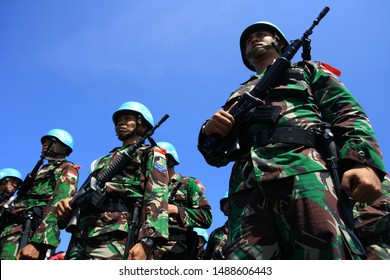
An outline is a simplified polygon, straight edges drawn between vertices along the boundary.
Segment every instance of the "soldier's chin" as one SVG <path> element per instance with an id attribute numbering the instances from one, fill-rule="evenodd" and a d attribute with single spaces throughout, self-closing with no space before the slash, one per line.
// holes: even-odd
<path id="1" fill-rule="evenodd" d="M 269 49 L 262 46 L 257 46 L 249 52 L 246 56 L 248 60 L 252 58 L 256 58 L 255 59 L 259 58 L 263 56 L 267 53 L 268 50 Z"/>

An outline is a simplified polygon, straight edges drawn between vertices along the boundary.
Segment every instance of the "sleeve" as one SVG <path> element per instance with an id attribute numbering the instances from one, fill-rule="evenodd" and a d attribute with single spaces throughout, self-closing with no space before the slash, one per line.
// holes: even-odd
<path id="1" fill-rule="evenodd" d="M 205 196 L 204 192 L 204 188 L 200 181 L 192 177 L 190 177 L 185 180 L 183 187 L 187 189 L 187 204 L 182 206 L 178 206 L 179 218 L 182 225 L 187 228 L 194 227 L 209 228 L 212 222 L 212 214 L 210 205 Z"/>
<path id="2" fill-rule="evenodd" d="M 78 179 L 79 175 L 77 167 L 70 163 L 59 172 L 55 174 L 55 178 L 56 184 L 53 194 L 48 202 L 46 206 L 43 210 L 43 219 L 36 231 L 34 233 L 30 242 L 40 244 L 44 244 L 50 247 L 57 247 L 59 244 L 60 230 L 58 226 L 58 222 L 53 212 L 53 210 L 60 200 L 71 197 L 75 194 L 77 187 Z"/>
<path id="3" fill-rule="evenodd" d="M 357 163 L 363 163 L 377 170 L 381 180 L 386 173 L 380 147 L 367 115 L 354 97 L 340 81 L 333 75 L 322 70 L 321 63 L 315 64 L 314 63 L 308 66 L 314 71 L 311 82 L 315 93 L 314 93 L 324 121 L 332 125 L 337 145 L 339 148 L 340 167 L 345 170 Z"/>
<path id="4" fill-rule="evenodd" d="M 225 151 L 227 152 L 228 146 L 226 141 L 220 141 L 218 147 L 214 147 L 214 145 L 209 144 L 213 141 L 212 137 L 207 136 L 203 131 L 204 126 L 207 121 L 202 125 L 198 137 L 198 143 L 197 147 L 199 151 L 203 156 L 207 163 L 212 166 L 219 167 L 226 166 L 230 162 Z"/>
<path id="5" fill-rule="evenodd" d="M 156 245 L 164 244 L 168 239 L 168 184 L 169 182 L 165 155 L 161 149 L 155 146 L 151 151 L 147 163 L 145 182 L 145 188 L 142 215 L 143 217 L 138 239 L 145 237 L 153 238 Z"/>

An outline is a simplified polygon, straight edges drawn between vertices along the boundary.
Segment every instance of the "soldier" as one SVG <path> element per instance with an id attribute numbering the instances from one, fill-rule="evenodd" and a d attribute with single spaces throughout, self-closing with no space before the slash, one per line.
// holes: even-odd
<path id="1" fill-rule="evenodd" d="M 74 145 L 72 136 L 66 131 L 61 129 L 53 129 L 41 138 L 42 148 L 42 153 L 48 162 L 40 168 L 32 183 L 24 193 L 20 193 L 20 188 L 17 197 L 14 202 L 14 206 L 10 208 L 6 216 L 5 227 L 1 234 L 1 259 L 44 259 L 48 249 L 53 250 L 59 245 L 60 239 L 60 232 L 55 215 L 52 211 L 56 205 L 60 200 L 71 196 L 76 191 L 78 178 L 78 167 L 66 158 L 73 150 Z M 21 249 L 20 246 L 24 237 L 28 237 L 28 244 Z"/>
<path id="2" fill-rule="evenodd" d="M 224 248 L 227 242 L 228 238 L 228 219 L 223 226 L 217 228 L 211 232 L 203 257 L 204 260 L 216 259 L 217 260 L 225 259 L 225 255 Z M 228 192 L 226 192 L 224 196 L 220 201 L 220 209 L 226 217 L 229 212 L 228 203 Z"/>
<path id="3" fill-rule="evenodd" d="M 198 239 L 197 235 L 193 230 L 194 227 L 209 228 L 212 221 L 212 217 L 211 208 L 204 193 L 204 188 L 200 181 L 193 177 L 189 177 L 183 176 L 175 171 L 175 166 L 179 164 L 179 158 L 176 149 L 171 143 L 165 142 L 158 142 L 157 145 L 165 150 L 167 155 L 167 160 L 168 172 L 170 180 L 169 189 L 169 203 L 168 207 L 169 219 L 169 242 L 164 246 L 158 247 L 154 254 L 155 259 L 173 260 L 176 259 L 196 259 L 197 254 L 196 249 Z"/>
<path id="4" fill-rule="evenodd" d="M 101 260 L 116 259 L 122 259 L 124 255 L 128 254 L 128 259 L 135 260 L 147 259 L 151 256 L 153 248 L 166 242 L 168 238 L 168 175 L 165 155 L 159 147 L 142 144 L 129 158 L 129 162 L 110 179 L 104 186 L 106 199 L 100 207 L 95 207 L 88 202 L 82 205 L 74 243 L 66 254 L 66 259 L 97 259 Z M 91 167 L 91 176 L 86 180 L 90 180 L 108 169 L 111 163 L 126 152 L 132 144 L 145 135 L 154 125 L 153 117 L 147 107 L 138 102 L 130 101 L 122 104 L 114 113 L 112 117 L 118 139 L 122 142 L 122 146 L 113 149 L 109 154 L 94 161 Z M 129 252 L 125 252 L 130 223 L 135 219 L 140 220 L 140 227 L 136 243 Z M 56 212 L 57 217 L 63 221 L 69 219 L 72 209 L 69 204 L 70 198 L 59 202 Z M 140 209 L 140 216 L 133 217 L 134 210 Z"/>
<path id="5" fill-rule="evenodd" d="M 240 38 L 240 50 L 245 66 L 256 73 L 237 90 L 232 93 L 223 108 L 215 113 L 202 127 L 199 135 L 198 148 L 209 164 L 220 167 L 234 161 L 229 184 L 229 236 L 227 248 L 227 259 L 355 259 L 364 258 L 361 247 L 341 217 L 338 199 L 332 177 L 322 150 L 324 146 L 315 133 L 324 122 L 330 124 L 339 150 L 339 172 L 342 176 L 341 187 L 352 199 L 362 202 L 372 202 L 380 196 L 382 191 L 381 181 L 386 173 L 380 149 L 368 118 L 354 97 L 335 76 L 329 73 L 325 64 L 308 60 L 292 64 L 279 81 L 261 96 L 260 104 L 253 109 L 245 122 L 237 123 L 231 112 L 239 98 L 249 93 L 290 44 L 277 25 L 267 22 L 256 22 L 245 29 Z M 214 137 L 221 137 L 217 147 L 209 144 Z M 231 150 L 238 143 L 240 149 Z"/>
<path id="6" fill-rule="evenodd" d="M 23 180 L 21 174 L 18 170 L 11 168 L 5 168 L 0 170 L 0 199 L 1 203 L 2 203 L 9 199 L 17 190 L 20 186 Z"/>
<path id="7" fill-rule="evenodd" d="M 194 228 L 194 230 L 197 234 L 198 238 L 197 249 L 197 258 L 195 258 L 199 260 L 203 259 L 203 256 L 205 252 L 205 246 L 207 245 L 209 238 L 209 236 L 207 230 L 202 228 Z"/>
<path id="8" fill-rule="evenodd" d="M 11 168 L 5 168 L 0 170 L 0 220 L 0 232 L 3 228 L 3 223 L 4 213 L 6 209 L 9 209 L 13 203 L 13 201 L 15 198 L 14 194 L 20 186 L 23 180 L 21 174 L 18 170 Z"/>
<path id="9" fill-rule="evenodd" d="M 381 197 L 372 203 L 356 203 L 354 209 L 354 215 L 356 220 L 355 225 L 367 255 L 367 259 L 372 260 L 390 260 L 390 179 L 388 175 L 386 175 L 382 183 L 383 192 Z"/>

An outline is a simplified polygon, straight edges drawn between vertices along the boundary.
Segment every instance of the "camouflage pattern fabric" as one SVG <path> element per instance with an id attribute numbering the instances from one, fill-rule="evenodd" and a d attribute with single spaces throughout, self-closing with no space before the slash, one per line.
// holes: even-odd
<path id="1" fill-rule="evenodd" d="M 96 260 L 94 259 L 103 260 L 117 260 L 122 258 L 126 245 L 127 233 L 120 231 L 115 231 L 104 234 L 88 239 L 78 239 L 76 244 L 72 248 L 68 255 L 67 253 L 64 259 L 71 260 Z"/>
<path id="2" fill-rule="evenodd" d="M 135 199 L 141 199 L 142 203 L 141 217 L 140 218 L 141 223 L 138 238 L 147 237 L 153 238 L 156 244 L 166 243 L 168 239 L 168 215 L 167 211 L 168 201 L 168 177 L 165 154 L 157 147 L 152 147 L 144 146 L 137 149 L 133 155 L 129 164 L 109 181 L 105 184 L 107 198 L 113 197 L 120 198 L 130 209 Z M 114 235 L 119 236 L 128 232 L 128 211 L 112 211 L 114 212 L 88 211 L 91 209 L 82 209 L 81 216 L 79 221 L 76 241 L 70 252 L 67 252 L 67 258 L 78 259 L 78 256 L 83 255 L 82 259 L 121 259 L 123 252 L 118 244 L 111 244 L 109 239 L 106 240 L 106 236 Z M 93 174 L 106 170 L 110 163 L 116 160 L 116 158 L 126 151 L 127 147 L 116 148 L 109 154 L 97 160 L 97 163 L 92 171 Z M 119 244 L 123 243 L 123 239 L 118 239 Z M 116 247 L 114 255 L 112 247 Z"/>
<path id="3" fill-rule="evenodd" d="M 211 233 L 204 253 L 202 259 L 206 260 L 215 259 L 217 260 L 226 258 L 225 257 L 225 253 L 224 248 L 227 242 L 228 238 L 228 221 L 222 226 L 217 228 Z"/>
<path id="4" fill-rule="evenodd" d="M 367 203 L 356 203 L 354 207 L 355 227 L 359 234 L 360 240 L 365 248 L 368 259 L 375 260 L 390 260 L 390 180 L 388 176 L 386 176 L 382 183 L 382 196 L 374 202 L 369 204 Z"/>
<path id="5" fill-rule="evenodd" d="M 26 195 L 15 200 L 14 205 L 10 210 L 9 221 L 1 233 L 1 259 L 15 259 L 19 248 L 19 242 L 23 228 L 23 223 L 12 223 L 12 217 L 22 217 L 28 211 L 34 207 L 42 207 L 43 213 L 41 220 L 37 227 L 30 237 L 28 242 L 33 243 L 42 244 L 49 248 L 54 249 L 59 245 L 60 239 L 60 230 L 58 226 L 56 216 L 51 212 L 60 200 L 71 197 L 75 192 L 77 188 L 78 176 L 78 167 L 65 159 L 54 162 L 50 162 L 42 167 L 38 172 L 31 191 Z"/>
<path id="6" fill-rule="evenodd" d="M 335 76 L 324 71 L 320 62 L 307 61 L 293 64 L 281 81 L 279 85 L 271 89 L 264 97 L 265 105 L 278 106 L 282 110 L 274 123 L 252 122 L 239 128 L 238 132 L 240 143 L 243 147 L 248 139 L 252 139 L 260 133 L 271 134 L 274 128 L 287 127 L 308 129 L 316 127 L 324 122 L 330 123 L 336 139 L 336 143 L 339 148 L 339 166 L 341 171 L 347 170 L 355 163 L 362 163 L 375 168 L 382 177 L 385 173 L 384 164 L 378 143 L 366 114 L 353 96 Z M 256 201 L 263 201 L 264 197 L 260 194 L 264 185 L 273 185 L 272 189 L 278 196 L 280 181 L 293 180 L 291 192 L 292 196 L 297 187 L 301 188 L 299 180 L 302 174 L 311 174 L 312 187 L 306 181 L 302 187 L 306 188 L 308 192 L 312 191 L 314 196 L 319 193 L 328 198 L 333 197 L 333 184 L 322 179 L 313 180 L 323 174 L 327 170 L 325 161 L 318 149 L 304 145 L 284 143 L 275 143 L 262 146 L 254 144 L 237 159 L 232 169 L 229 190 L 229 195 L 244 200 L 255 198 L 253 192 L 258 196 Z M 229 222 L 229 235 L 232 228 L 232 237 L 229 241 L 233 258 L 257 258 L 261 259 L 278 258 L 283 256 L 282 252 L 277 252 L 276 248 L 271 249 L 272 255 L 260 244 L 256 244 L 247 236 L 249 227 L 259 223 L 257 219 L 243 218 L 252 212 L 242 212 L 250 209 L 243 206 L 239 199 L 233 199 L 230 209 Z M 319 248 L 303 247 L 299 254 L 292 252 L 282 258 L 317 258 L 321 259 L 334 258 L 347 258 L 342 251 L 338 251 L 339 244 L 330 243 L 335 246 L 333 250 L 326 248 L 325 254 L 316 254 L 308 253 Z M 207 155 L 202 148 L 207 137 L 200 132 L 198 147 L 208 163 L 220 167 L 228 164 L 230 160 L 225 153 L 228 146 L 228 140 L 221 144 L 225 146 L 219 153 Z M 329 220 L 337 222 L 332 231 L 328 232 L 329 228 L 323 228 L 324 232 L 318 229 L 318 234 L 329 233 L 331 240 L 351 240 L 347 235 L 343 237 L 341 229 L 344 223 L 337 221 L 338 213 L 334 211 L 334 206 L 327 210 L 328 205 L 317 202 L 330 215 Z M 264 76 L 264 72 L 254 76 L 231 95 L 223 108 L 227 109 L 243 94 L 252 90 L 257 82 Z M 281 236 L 288 235 L 289 231 L 276 231 L 276 221 L 269 215 L 265 215 L 263 224 L 267 229 L 274 228 L 276 233 Z M 240 254 L 240 242 L 254 245 L 250 252 Z M 297 208 L 290 215 L 311 215 L 311 208 L 305 210 Z M 263 205 L 258 205 L 256 216 L 265 214 L 258 207 Z M 268 246 L 274 247 L 278 243 L 269 241 Z M 356 244 L 349 243 L 350 250 L 354 248 Z M 240 227 L 235 228 L 242 222 L 246 223 Z M 336 197 L 331 203 L 337 203 Z M 271 240 L 276 237 L 268 236 Z M 233 254 L 237 250 L 238 254 Z"/>
<path id="7" fill-rule="evenodd" d="M 181 184 L 174 196 L 172 203 L 178 207 L 179 215 L 178 219 L 170 217 L 169 222 L 169 235 L 180 235 L 184 238 L 196 238 L 195 243 L 197 240 L 197 235 L 189 233 L 194 227 L 209 228 L 212 222 L 212 215 L 211 208 L 204 193 L 204 187 L 200 181 L 193 177 L 185 177 L 180 174 L 173 174 L 169 187 L 170 194 L 180 181 Z M 180 242 L 170 239 L 166 245 L 157 247 L 154 253 L 154 259 L 188 259 L 192 258 L 189 251 L 187 242 L 190 242 L 190 246 L 196 244 L 193 244 L 187 239 Z"/>

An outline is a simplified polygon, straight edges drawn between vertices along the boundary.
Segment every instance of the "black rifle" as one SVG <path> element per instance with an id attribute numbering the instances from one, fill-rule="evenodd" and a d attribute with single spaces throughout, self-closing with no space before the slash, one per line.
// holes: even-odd
<path id="1" fill-rule="evenodd" d="M 322 139 L 324 144 L 323 151 L 324 152 L 328 169 L 330 172 L 333 182 L 335 186 L 336 193 L 339 200 L 339 205 L 342 218 L 346 226 L 346 228 L 351 238 L 357 246 L 356 251 L 354 251 L 352 247 L 353 252 L 363 258 L 366 258 L 365 250 L 359 239 L 355 233 L 355 221 L 353 215 L 353 209 L 354 201 L 346 195 L 346 193 L 342 190 L 340 180 L 338 166 L 338 149 L 336 145 L 333 132 L 331 130 L 331 126 L 326 123 L 321 123 L 321 129 Z"/>
<path id="2" fill-rule="evenodd" d="M 146 139 L 154 143 L 154 141 L 151 137 L 154 131 L 170 116 L 166 114 L 155 126 L 142 137 L 138 138 L 138 140 L 127 148 L 124 153 L 123 153 L 102 172 L 99 173 L 96 178 L 90 175 L 84 183 L 78 192 L 69 203 L 70 206 L 73 210 L 68 224 L 65 231 L 75 234 L 75 230 L 77 226 L 77 217 L 80 213 L 80 208 L 82 207 L 91 206 L 99 209 L 106 199 L 105 190 L 105 183 L 108 181 L 120 171 L 130 162 L 135 151 L 144 143 Z"/>
<path id="3" fill-rule="evenodd" d="M 23 231 L 22 231 L 19 243 L 19 250 L 26 246 L 28 244 L 28 240 L 30 235 L 32 231 L 32 225 L 34 217 L 34 213 L 33 213 L 32 209 L 31 209 L 24 213 L 24 220 Z"/>
<path id="4" fill-rule="evenodd" d="M 140 211 L 142 206 L 141 202 L 137 199 L 133 205 L 128 218 L 128 235 L 126 241 L 124 252 L 122 259 L 127 261 L 129 251 L 135 244 L 137 240 L 136 239 L 139 230 L 140 224 L 139 225 Z"/>
<path id="5" fill-rule="evenodd" d="M 27 194 L 27 193 L 30 189 L 32 186 L 37 174 L 39 169 L 43 163 L 43 162 L 51 147 L 57 140 L 55 137 L 52 137 L 48 147 L 45 152 L 41 154 L 40 158 L 31 172 L 27 175 L 19 188 L 17 192 L 17 197 L 19 198 Z"/>
<path id="6" fill-rule="evenodd" d="M 291 64 L 290 62 L 302 45 L 312 33 L 314 28 L 327 13 L 330 9 L 329 7 L 325 7 L 314 21 L 310 28 L 306 31 L 300 39 L 293 40 L 286 49 L 281 57 L 278 58 L 269 68 L 264 75 L 256 85 L 251 92 L 247 92 L 239 97 L 236 103 L 232 107 L 229 112 L 235 118 L 235 124 L 232 130 L 226 138 L 227 139 L 232 139 L 232 136 L 237 128 L 249 118 L 248 113 L 256 107 L 262 106 L 263 109 L 270 112 L 273 117 L 278 113 L 278 107 L 266 106 L 264 103 L 263 99 L 266 93 L 280 82 L 288 69 L 290 68 Z M 212 135 L 207 137 L 203 145 L 199 148 L 203 154 L 209 157 L 217 154 L 226 153 L 220 149 L 226 149 L 222 145 L 223 141 L 218 135 Z M 235 142 L 229 144 L 234 146 L 229 148 L 228 156 L 229 157 L 234 159 L 240 148 L 237 140 L 232 142 Z M 276 114 L 273 114 L 272 110 L 276 110 Z"/>

